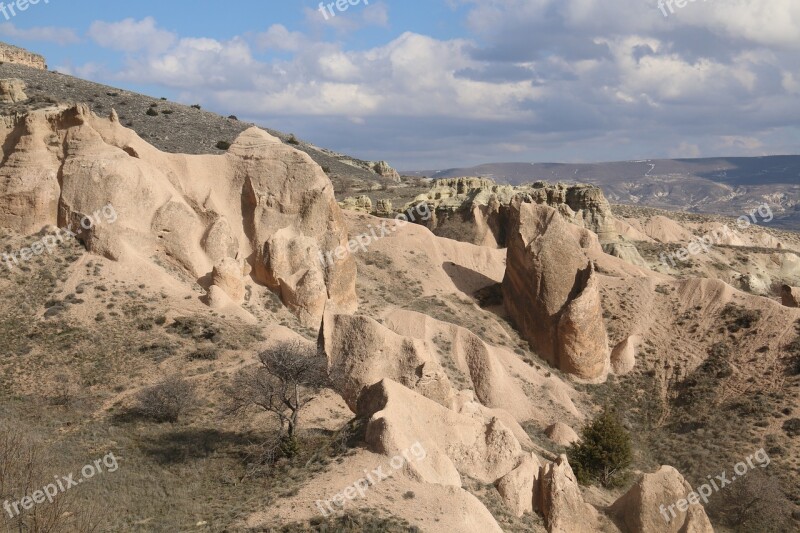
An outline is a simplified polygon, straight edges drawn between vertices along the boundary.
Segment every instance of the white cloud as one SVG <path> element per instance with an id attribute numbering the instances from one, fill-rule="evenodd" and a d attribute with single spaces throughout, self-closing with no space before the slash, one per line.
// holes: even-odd
<path id="1" fill-rule="evenodd" d="M 0 35 L 10 38 L 23 40 L 55 43 L 61 45 L 66 45 L 80 42 L 80 39 L 74 30 L 69 28 L 47 27 L 17 28 L 13 23 L 8 22 L 0 24 Z"/>
<path id="2" fill-rule="evenodd" d="M 154 53 L 164 51 L 174 44 L 178 37 L 174 33 L 158 28 L 154 17 L 147 17 L 139 21 L 132 18 L 128 18 L 118 22 L 95 21 L 91 25 L 87 35 L 102 47 L 127 52 L 135 52 L 146 50 Z"/>

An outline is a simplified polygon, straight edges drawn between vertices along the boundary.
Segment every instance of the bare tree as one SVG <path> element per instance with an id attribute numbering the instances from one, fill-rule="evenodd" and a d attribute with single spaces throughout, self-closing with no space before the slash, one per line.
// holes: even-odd
<path id="1" fill-rule="evenodd" d="M 46 472 L 45 467 L 52 467 L 55 463 L 54 458 L 47 455 L 39 440 L 25 433 L 14 425 L 0 420 L 0 504 L 10 501 L 14 502 L 40 488 L 42 484 L 52 480 L 52 473 Z M 92 533 L 100 530 L 103 522 L 98 505 L 90 502 L 77 502 L 71 493 L 61 493 L 50 503 L 46 502 L 35 506 L 27 511 L 18 506 L 10 512 L 14 515 L 9 517 L 8 510 L 0 507 L 0 530 L 21 533 L 55 533 L 63 531 L 73 531 L 77 533 Z"/>
<path id="2" fill-rule="evenodd" d="M 277 345 L 257 355 L 259 363 L 255 368 L 242 371 L 234 379 L 233 385 L 230 391 L 231 401 L 229 412 L 239 412 L 253 408 L 263 410 L 275 416 L 280 423 L 280 436 L 289 455 L 293 454 L 296 449 L 296 433 L 300 412 L 328 382 L 326 365 L 326 361 L 318 356 L 314 350 L 297 341 L 292 341 Z"/>

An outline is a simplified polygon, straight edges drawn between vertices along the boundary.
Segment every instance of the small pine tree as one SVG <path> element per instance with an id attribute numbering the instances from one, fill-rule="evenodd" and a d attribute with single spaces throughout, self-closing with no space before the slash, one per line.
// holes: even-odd
<path id="1" fill-rule="evenodd" d="M 599 482 L 603 487 L 610 487 L 615 485 L 632 461 L 633 456 L 630 436 L 612 411 L 606 409 L 599 416 L 583 429 L 581 440 L 568 449 L 568 458 L 578 480 L 583 485 Z"/>

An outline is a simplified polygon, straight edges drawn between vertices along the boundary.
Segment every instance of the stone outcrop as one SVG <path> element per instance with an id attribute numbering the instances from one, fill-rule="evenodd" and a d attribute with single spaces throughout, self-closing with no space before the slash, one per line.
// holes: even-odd
<path id="1" fill-rule="evenodd" d="M 782 304 L 787 307 L 795 308 L 800 307 L 800 287 L 792 287 L 788 285 L 783 285 L 782 287 L 781 294 Z"/>
<path id="2" fill-rule="evenodd" d="M 669 466 L 663 466 L 654 473 L 644 475 L 621 497 L 612 505 L 610 511 L 617 515 L 631 533 L 713 533 L 713 529 L 703 507 L 699 502 L 690 485 L 677 470 Z M 677 505 L 682 499 L 685 504 L 682 511 Z M 694 495 L 693 502 L 686 501 L 690 494 Z"/>
<path id="3" fill-rule="evenodd" d="M 39 54 L 35 54 L 24 49 L 4 43 L 0 43 L 0 62 L 4 62 L 22 65 L 43 70 L 47 69 L 45 58 Z"/>
<path id="4" fill-rule="evenodd" d="M 361 195 L 357 197 L 347 197 L 339 204 L 341 208 L 346 210 L 367 213 L 372 213 L 373 207 L 371 199 L 365 195 Z"/>
<path id="5" fill-rule="evenodd" d="M 236 139 L 226 154 L 196 156 L 161 152 L 118 123 L 113 112 L 110 118 L 96 117 L 85 105 L 40 110 L 0 121 L 0 133 L 6 146 L 6 160 L 0 174 L 0 227 L 31 234 L 47 224 L 77 228 L 84 217 L 91 216 L 100 223 L 78 236 L 90 251 L 118 261 L 152 261 L 154 255 L 199 279 L 212 274 L 213 267 L 228 258 L 246 262 L 254 280 L 271 288 L 306 325 L 319 325 L 326 305 L 330 302 L 344 310 L 353 311 L 358 307 L 355 292 L 355 260 L 346 252 L 347 232 L 328 177 L 310 157 L 257 128 L 249 128 Z M 220 271 L 216 274 L 224 291 L 238 298 L 239 286 L 221 280 L 229 278 Z M 110 206 L 116 210 L 114 223 L 104 223 L 99 213 Z M 341 246 L 346 250 L 326 261 L 319 259 Z"/>
<path id="6" fill-rule="evenodd" d="M 636 350 L 641 340 L 639 336 L 633 335 L 628 337 L 617 345 L 612 351 L 611 356 L 611 363 L 613 372 L 617 375 L 625 375 L 632 371 L 635 366 L 636 360 Z"/>
<path id="7" fill-rule="evenodd" d="M 545 431 L 545 433 L 550 440 L 561 446 L 568 446 L 578 441 L 579 437 L 575 431 L 569 426 L 561 422 L 557 422 L 549 426 Z"/>
<path id="8" fill-rule="evenodd" d="M 372 165 L 372 168 L 375 173 L 383 177 L 389 178 L 394 181 L 399 182 L 401 177 L 400 174 L 385 161 L 378 161 Z"/>
<path id="9" fill-rule="evenodd" d="M 502 284 L 505 307 L 521 334 L 538 354 L 557 368 L 586 380 L 603 380 L 610 368 L 610 355 L 595 270 L 583 250 L 579 239 L 555 209 L 541 205 L 521 203 L 515 211 L 513 229 L 509 236 L 506 274 Z"/>
<path id="10" fill-rule="evenodd" d="M 384 379 L 362 392 L 358 402 L 357 415 L 369 419 L 365 440 L 372 450 L 390 457 L 410 448 L 415 442 L 419 442 L 425 450 L 425 460 L 408 463 L 409 474 L 423 482 L 447 485 L 461 486 L 461 474 L 486 483 L 494 483 L 517 467 L 523 453 L 519 442 L 509 428 L 496 418 L 487 419 L 479 414 L 471 416 L 455 412 L 389 379 Z"/>
<path id="11" fill-rule="evenodd" d="M 242 268 L 237 260 L 230 257 L 225 257 L 215 265 L 212 271 L 212 285 L 220 288 L 235 302 L 240 303 L 244 300 L 245 290 Z"/>
<path id="12" fill-rule="evenodd" d="M 512 201 L 547 205 L 557 209 L 564 218 L 573 223 L 597 233 L 602 242 L 611 242 L 619 240 L 610 206 L 599 188 L 589 185 L 577 185 L 569 186 L 562 184 L 550 185 L 544 182 L 537 182 L 531 185 L 516 186 L 500 185 L 489 179 L 468 177 L 440 180 L 436 181 L 430 191 L 417 197 L 403 209 L 407 210 L 421 202 L 428 202 L 434 215 L 427 221 L 421 221 L 437 235 L 487 246 L 506 247 L 509 218 Z"/>
<path id="13" fill-rule="evenodd" d="M 5 79 L 0 80 L 0 103 L 10 104 L 24 101 L 28 99 L 27 95 L 25 93 L 26 86 L 23 80 L 15 78 Z"/>
<path id="14" fill-rule="evenodd" d="M 391 379 L 435 402 L 449 407 L 453 393 L 449 379 L 436 358 L 430 355 L 422 341 L 396 334 L 371 318 L 364 316 L 354 316 L 330 312 L 325 314 L 320 337 L 320 344 L 328 359 L 329 374 L 334 386 L 354 412 L 361 392 L 384 378 Z"/>
<path id="15" fill-rule="evenodd" d="M 393 205 L 391 201 L 385 199 L 381 199 L 376 202 L 375 215 L 381 217 L 389 217 L 393 215 Z"/>
<path id="16" fill-rule="evenodd" d="M 561 455 L 557 460 L 542 467 L 539 477 L 540 485 L 538 497 L 533 508 L 542 512 L 549 532 L 554 533 L 593 533 L 600 530 L 599 525 L 599 513 L 590 505 L 585 503 L 576 478 L 565 455 Z"/>
<path id="17" fill-rule="evenodd" d="M 534 489 L 538 489 L 540 470 L 542 466 L 536 454 L 526 454 L 521 459 L 516 467 L 496 482 L 495 487 L 506 505 L 515 516 L 520 517 L 527 513 L 533 513 L 533 501 L 539 496 L 534 494 Z"/>

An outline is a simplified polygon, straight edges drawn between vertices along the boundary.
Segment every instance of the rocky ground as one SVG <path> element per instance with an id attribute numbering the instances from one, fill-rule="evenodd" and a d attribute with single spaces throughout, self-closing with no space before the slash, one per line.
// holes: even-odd
<path id="1" fill-rule="evenodd" d="M 61 105 L 48 91 L 82 90 L 78 82 L 49 72 L 28 73 L 4 64 L 0 72 L 26 75 L 33 99 L 8 104 L 0 125 L 4 154 L 0 179 L 0 331 L 4 340 L 0 368 L 0 497 L 13 499 L 112 452 L 120 467 L 71 490 L 55 505 L 40 504 L 17 520 L 0 513 L 5 528 L 120 531 L 609 531 L 796 531 L 800 500 L 800 308 L 785 306 L 775 287 L 798 286 L 798 235 L 750 226 L 670 269 L 658 260 L 731 220 L 616 208 L 595 187 L 536 184 L 515 189 L 469 178 L 429 186 L 424 181 L 357 190 L 371 200 L 341 204 L 336 181 L 307 150 L 269 132 L 190 108 L 93 85 L 89 105 Z M 231 410 L 231 402 L 241 390 L 240 372 L 258 366 L 257 353 L 293 341 L 314 353 L 330 379 L 300 416 L 296 453 L 271 454 L 279 424 L 264 412 Z M 614 408 L 633 440 L 632 465 L 616 485 L 580 484 L 566 454 L 569 445 L 604 408 Z M 769 457 L 714 494 L 705 507 L 694 501 L 667 523 L 659 510 L 762 449 Z M 149 417 L 141 404 L 166 378 L 185 401 L 179 415 L 168 420 Z M 413 224 L 374 215 L 379 201 L 388 199 L 396 208 L 431 214 Z M 65 226 L 77 230 L 88 215 L 96 224 L 60 242 L 44 240 Z M 392 476 L 366 486 L 357 483 L 381 467 Z M 328 514 L 325 503 L 343 494 L 344 510 Z M 192 131 L 198 146 L 181 154 L 181 145 Z M 13 449 L 37 452 L 27 461 L 16 461 Z M 173 114 L 146 115 L 152 104 Z M 231 143 L 224 151 L 213 148 L 218 139 Z"/>

